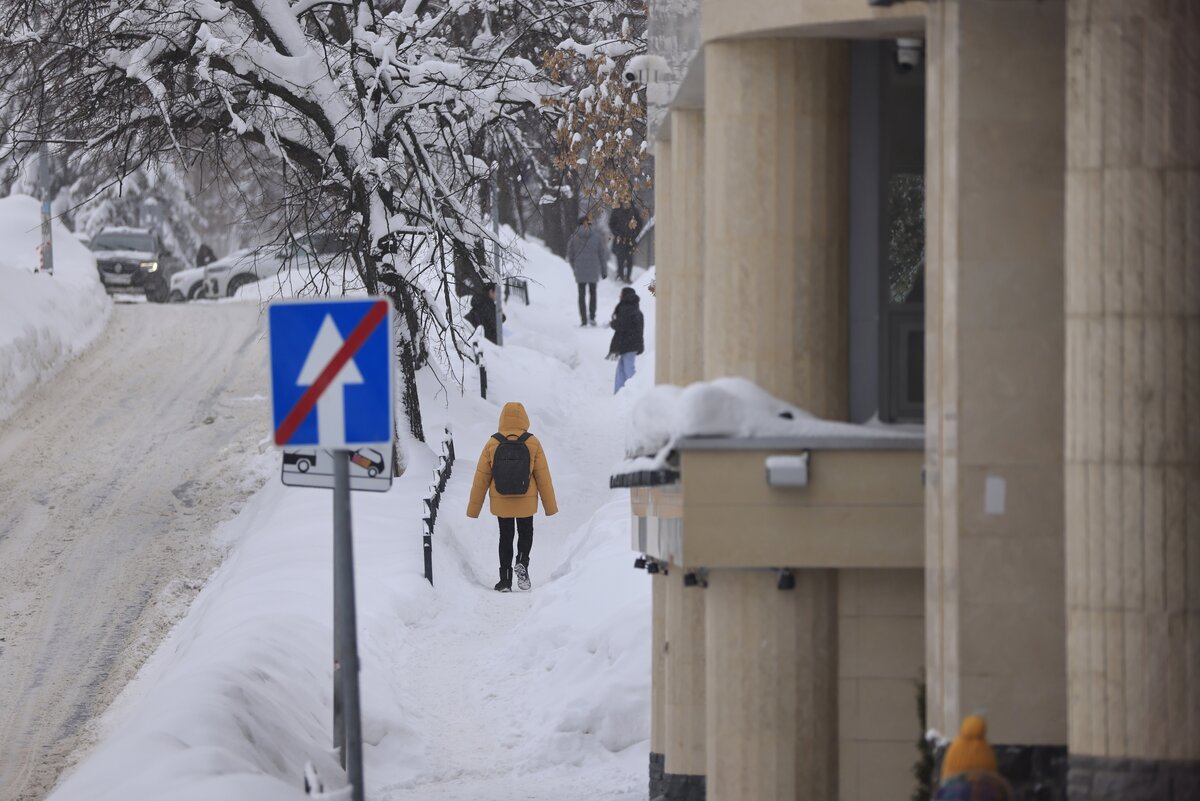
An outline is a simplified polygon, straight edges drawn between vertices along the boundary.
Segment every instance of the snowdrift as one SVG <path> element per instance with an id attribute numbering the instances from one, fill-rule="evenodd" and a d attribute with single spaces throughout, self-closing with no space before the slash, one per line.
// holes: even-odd
<path id="1" fill-rule="evenodd" d="M 67 362 L 84 351 L 102 331 L 112 306 L 101 284 L 92 253 L 56 220 L 53 224 L 55 274 L 34 273 L 39 264 L 40 226 L 40 203 L 29 196 L 15 195 L 0 199 L 0 241 L 5 242 L 0 254 L 0 352 L 0 420 L 9 417 L 28 390 L 56 373 Z"/>
<path id="2" fill-rule="evenodd" d="M 614 474 L 663 469 L 677 442 L 684 438 L 771 438 L 826 437 L 852 440 L 864 438 L 924 442 L 924 427 L 916 424 L 884 424 L 875 419 L 863 424 L 846 423 L 818 418 L 807 411 L 774 397 L 753 382 L 739 377 L 727 377 L 708 381 L 699 381 L 686 386 L 658 385 L 641 394 L 631 410 L 626 431 L 626 459 L 613 467 Z"/>

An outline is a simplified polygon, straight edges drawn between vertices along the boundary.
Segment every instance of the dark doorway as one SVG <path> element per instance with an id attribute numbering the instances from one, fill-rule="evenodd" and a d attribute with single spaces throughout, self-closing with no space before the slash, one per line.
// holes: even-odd
<path id="1" fill-rule="evenodd" d="M 925 75 L 923 62 L 902 71 L 898 65 L 893 41 L 865 41 L 852 44 L 851 121 L 850 378 L 851 419 L 860 423 L 877 414 L 883 422 L 923 422 L 924 416 L 925 122 Z"/>

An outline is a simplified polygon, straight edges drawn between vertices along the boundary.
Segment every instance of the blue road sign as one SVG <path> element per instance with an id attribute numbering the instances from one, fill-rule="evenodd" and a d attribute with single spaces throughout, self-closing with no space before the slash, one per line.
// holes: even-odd
<path id="1" fill-rule="evenodd" d="M 386 299 L 358 299 L 283 302 L 271 304 L 268 310 L 274 438 L 276 446 L 313 446 L 331 450 L 391 445 L 393 430 L 393 362 L 391 305 Z"/>

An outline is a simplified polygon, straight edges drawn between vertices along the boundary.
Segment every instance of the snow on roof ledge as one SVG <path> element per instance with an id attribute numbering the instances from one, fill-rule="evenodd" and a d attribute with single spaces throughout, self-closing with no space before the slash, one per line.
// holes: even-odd
<path id="1" fill-rule="evenodd" d="M 875 421 L 862 425 L 824 420 L 770 395 L 756 384 L 743 378 L 724 378 L 694 383 L 682 388 L 669 385 L 657 385 L 633 407 L 625 448 L 629 458 L 614 468 L 610 486 L 646 486 L 677 481 L 677 469 L 668 462 L 674 451 L 690 449 L 799 449 L 922 449 L 924 442 L 923 426 L 883 424 Z"/>

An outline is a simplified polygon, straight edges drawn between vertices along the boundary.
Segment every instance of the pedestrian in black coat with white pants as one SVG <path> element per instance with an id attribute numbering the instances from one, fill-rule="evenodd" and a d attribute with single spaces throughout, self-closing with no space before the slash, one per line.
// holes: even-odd
<path id="1" fill-rule="evenodd" d="M 621 292 L 620 300 L 612 315 L 610 326 L 614 331 L 608 358 L 617 360 L 617 366 L 614 387 L 615 395 L 635 373 L 635 358 L 644 352 L 644 318 L 640 308 L 640 299 L 633 287 L 624 287 Z"/>

